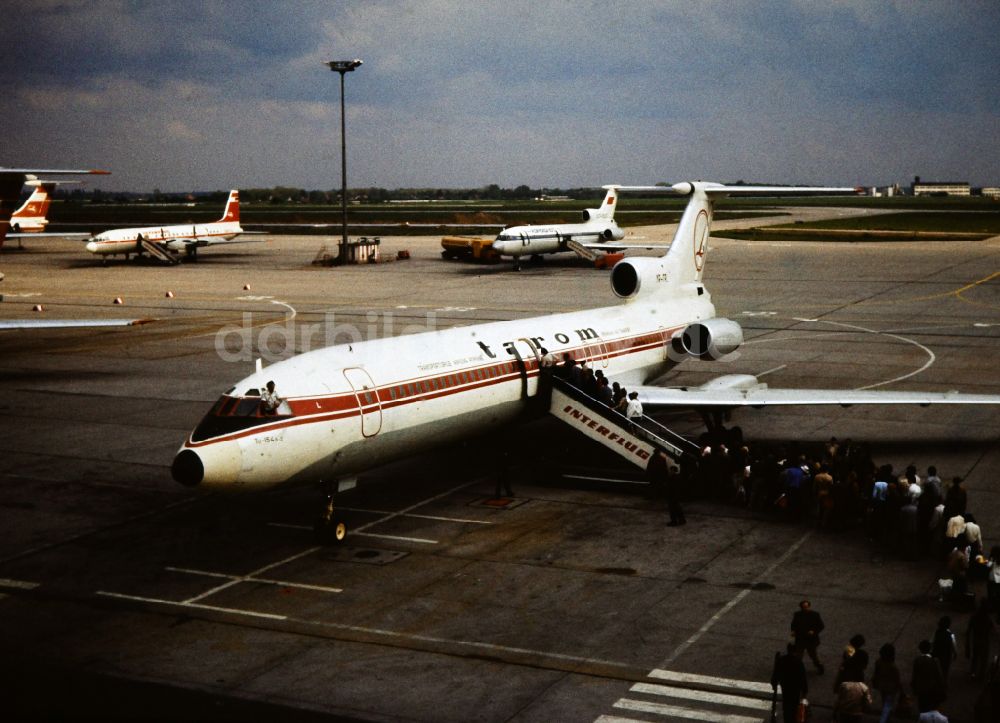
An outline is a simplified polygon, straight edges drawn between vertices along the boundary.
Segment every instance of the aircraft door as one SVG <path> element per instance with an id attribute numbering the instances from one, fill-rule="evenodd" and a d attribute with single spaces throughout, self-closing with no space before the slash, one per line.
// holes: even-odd
<path id="1" fill-rule="evenodd" d="M 380 431 L 382 424 L 382 413 L 381 402 L 374 382 L 370 376 L 363 368 L 346 368 L 343 373 L 353 390 L 360 410 L 362 434 L 366 437 L 375 436 Z"/>
<path id="2" fill-rule="evenodd" d="M 522 398 L 533 396 L 537 393 L 537 371 L 539 369 L 540 355 L 534 342 L 526 338 L 522 338 L 510 343 L 506 346 L 514 358 L 521 377 L 522 385 Z M 532 371 L 536 372 L 532 376 Z"/>

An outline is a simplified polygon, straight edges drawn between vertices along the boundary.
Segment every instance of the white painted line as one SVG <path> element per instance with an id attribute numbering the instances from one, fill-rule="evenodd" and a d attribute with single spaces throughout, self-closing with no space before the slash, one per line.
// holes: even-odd
<path id="1" fill-rule="evenodd" d="M 627 718 L 616 716 L 600 715 L 593 723 L 650 723 L 647 721 L 631 718 Z"/>
<path id="2" fill-rule="evenodd" d="M 762 718 L 710 712 L 657 703 L 626 699 L 621 699 L 615 703 L 613 707 L 634 711 L 659 715 L 705 721 L 713 723 L 762 723 Z"/>
<path id="3" fill-rule="evenodd" d="M 632 665 L 615 661 L 507 646 L 474 641 L 458 640 L 399 632 L 383 629 L 290 617 L 283 615 L 256 612 L 242 609 L 228 608 L 186 601 L 177 601 L 124 594 L 97 590 L 96 595 L 140 602 L 157 604 L 175 607 L 200 609 L 286 621 L 322 628 L 336 629 L 365 634 L 420 642 L 452 645 L 496 652 L 527 655 L 579 664 L 608 666 L 628 671 L 635 669 Z"/>
<path id="4" fill-rule="evenodd" d="M 386 539 L 403 541 L 426 544 L 439 544 L 440 541 L 423 538 L 408 537 L 374 533 L 354 531 L 349 531 L 349 534 L 354 535 L 367 536 Z M 311 530 L 314 528 L 307 526 L 283 523 L 269 522 L 269 526 L 291 529 L 306 530 Z"/>
<path id="5" fill-rule="evenodd" d="M 385 539 L 409 542 L 425 544 L 440 544 L 437 540 L 383 534 L 355 531 L 351 534 L 355 535 L 366 536 Z"/>
<path id="6" fill-rule="evenodd" d="M 342 588 L 312 584 L 294 582 L 267 578 L 254 577 L 247 580 L 251 582 L 260 582 L 281 587 L 286 587 L 333 593 L 339 593 L 344 592 Z"/>
<path id="7" fill-rule="evenodd" d="M 236 582 L 256 582 L 274 585 L 284 587 L 289 587 L 336 593 L 344 592 L 341 588 L 273 579 L 257 577 L 240 576 L 214 572 L 168 566 L 164 568 L 169 571 L 202 576 L 229 579 Z"/>
<path id="8" fill-rule="evenodd" d="M 408 513 L 403 516 L 416 518 L 461 523 L 490 525 L 495 522 L 480 520 L 441 516 L 427 515 L 412 513 Z M 342 507 L 338 506 L 337 509 L 364 513 L 386 515 L 394 514 L 392 511 L 367 509 L 362 508 Z"/>
<path id="9" fill-rule="evenodd" d="M 20 589 L 30 590 L 39 587 L 40 583 L 36 583 L 12 579 L 0 578 L 0 587 Z"/>
<path id="10" fill-rule="evenodd" d="M 772 694 L 772 688 L 769 683 L 742 680 L 678 672 L 659 669 L 655 669 L 649 673 L 649 677 L 662 680 L 681 683 L 692 683 L 739 689 L 768 694 Z"/>
<path id="11" fill-rule="evenodd" d="M 763 700 L 741 696 L 710 692 L 694 689 L 643 683 L 637 683 L 630 688 L 630 692 L 641 693 L 688 700 L 759 710 L 770 710 L 771 702 Z"/>
<path id="12" fill-rule="evenodd" d="M 390 514 L 381 519 L 373 521 L 353 530 L 353 534 L 357 534 L 371 527 L 396 517 L 405 515 L 420 507 L 452 494 L 457 491 L 477 483 L 475 481 L 456 486 L 437 495 Z"/>
<path id="13" fill-rule="evenodd" d="M 669 666 L 690 647 L 695 643 L 720 619 L 748 595 L 752 590 L 748 588 L 741 591 L 731 600 L 710 618 L 698 631 L 676 649 L 660 667 L 665 668 Z M 760 574 L 754 582 L 760 582 L 798 550 L 805 541 L 812 535 L 812 531 L 808 531 L 771 565 Z"/>
<path id="14" fill-rule="evenodd" d="M 189 602 L 181 602 L 162 599 L 128 595 L 105 591 L 97 591 L 96 595 L 141 602 L 193 608 L 276 620 L 288 620 L 287 616 L 245 610 L 241 609 L 229 608 Z"/>
<path id="15" fill-rule="evenodd" d="M 317 551 L 321 549 L 318 545 L 284 559 L 262 567 L 247 574 L 244 578 L 232 579 L 228 582 L 218 586 L 185 601 L 186 605 L 198 601 L 237 584 L 249 578 L 253 578 L 261 573 L 288 563 Z"/>
<path id="16" fill-rule="evenodd" d="M 781 370 L 787 368 L 787 363 L 760 373 L 756 375 L 758 378 L 767 375 Z"/>

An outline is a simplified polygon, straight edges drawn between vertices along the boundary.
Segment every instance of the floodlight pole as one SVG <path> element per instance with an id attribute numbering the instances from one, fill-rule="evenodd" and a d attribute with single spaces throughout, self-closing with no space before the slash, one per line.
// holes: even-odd
<path id="1" fill-rule="evenodd" d="M 347 248 L 348 240 L 346 218 L 346 154 L 345 111 L 345 76 L 347 72 L 351 72 L 361 65 L 363 61 L 359 59 L 347 61 L 326 61 L 331 70 L 340 74 L 341 137 L 342 179 L 342 237 L 338 256 L 335 262 L 337 266 L 346 264 L 348 259 Z"/>

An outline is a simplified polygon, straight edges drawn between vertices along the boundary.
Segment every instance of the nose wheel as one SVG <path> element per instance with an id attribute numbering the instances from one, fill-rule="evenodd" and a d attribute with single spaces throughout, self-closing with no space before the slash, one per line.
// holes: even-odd
<path id="1" fill-rule="evenodd" d="M 336 514 L 333 495 L 328 495 L 325 503 L 318 518 L 314 524 L 314 534 L 318 543 L 324 545 L 336 545 L 342 543 L 347 533 L 347 526 Z"/>

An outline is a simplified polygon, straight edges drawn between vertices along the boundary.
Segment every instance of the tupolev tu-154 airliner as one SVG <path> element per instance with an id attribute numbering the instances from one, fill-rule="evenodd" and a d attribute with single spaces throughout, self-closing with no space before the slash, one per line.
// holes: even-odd
<path id="1" fill-rule="evenodd" d="M 793 195 L 853 193 L 851 188 L 729 186 L 699 181 L 678 183 L 670 187 L 620 187 L 620 191 L 666 191 L 689 198 L 669 249 L 663 257 L 625 257 L 611 269 L 611 290 L 623 303 L 604 307 L 332 346 L 302 354 L 258 370 L 226 391 L 184 442 L 172 464 L 172 476 L 182 484 L 213 489 L 263 489 L 289 483 L 345 480 L 364 470 L 521 419 L 539 390 L 540 349 L 582 360 L 637 392 L 645 408 L 676 407 L 715 411 L 776 405 L 934 404 L 1000 404 L 1000 395 L 847 390 L 771 389 L 751 375 L 725 375 L 696 388 L 666 388 L 649 384 L 682 359 L 715 359 L 737 350 L 744 338 L 738 322 L 717 316 L 711 295 L 702 282 L 714 205 L 718 198 L 748 194 Z M 277 408 L 265 409 L 270 381 L 281 400 Z M 337 538 L 343 537 L 343 524 L 337 524 Z"/>
<path id="2" fill-rule="evenodd" d="M 498 235 L 492 245 L 493 249 L 502 256 L 512 256 L 514 271 L 519 270 L 522 256 L 534 257 L 580 249 L 609 252 L 636 248 L 653 249 L 667 247 L 654 244 L 620 243 L 626 234 L 615 221 L 614 216 L 621 186 L 615 185 L 605 185 L 606 195 L 599 208 L 583 210 L 583 222 L 551 225 L 528 225 L 505 228 Z"/>

